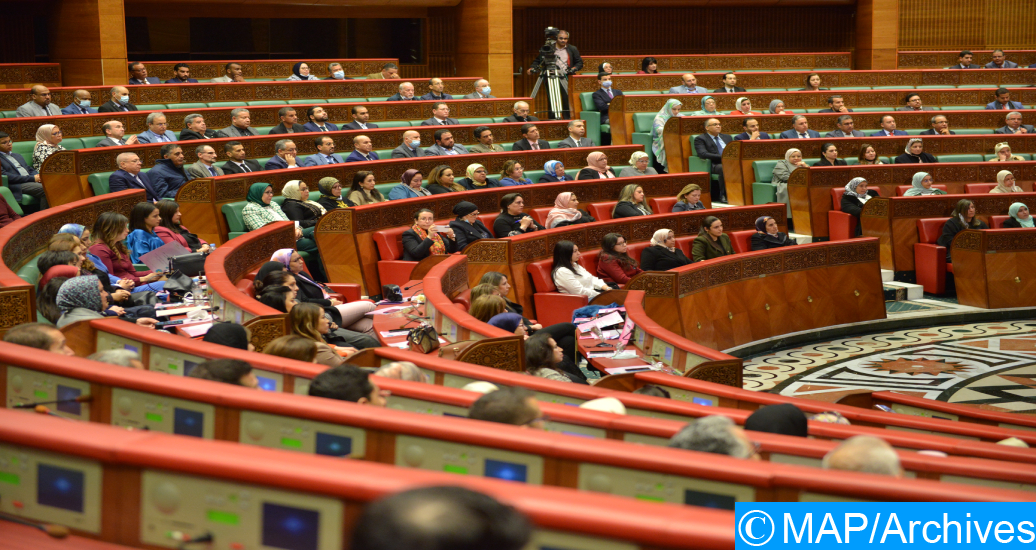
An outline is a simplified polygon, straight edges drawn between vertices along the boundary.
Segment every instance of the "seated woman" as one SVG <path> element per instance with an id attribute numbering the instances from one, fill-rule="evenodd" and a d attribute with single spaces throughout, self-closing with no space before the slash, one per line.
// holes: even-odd
<path id="1" fill-rule="evenodd" d="M 422 175 L 419 170 L 411 169 L 403 173 L 401 183 L 391 189 L 388 196 L 389 200 L 395 200 L 426 196 L 431 196 L 431 192 L 422 187 L 423 179 Z"/>
<path id="2" fill-rule="evenodd" d="M 463 178 L 458 182 L 466 189 L 471 190 L 475 190 L 500 187 L 500 182 L 494 179 L 488 178 L 488 173 L 486 169 L 483 165 L 475 163 L 468 166 L 466 170 L 467 178 Z"/>
<path id="3" fill-rule="evenodd" d="M 655 169 L 660 173 L 668 173 L 665 147 L 663 133 L 664 126 L 669 119 L 680 114 L 682 102 L 675 98 L 667 99 L 665 104 L 655 116 L 652 122 L 650 140 L 651 138 L 651 150 L 655 159 Z M 703 106 L 707 102 L 703 98 Z M 713 100 L 712 105 L 714 110 L 715 103 Z"/>
<path id="4" fill-rule="evenodd" d="M 327 211 L 354 206 L 356 206 L 356 204 L 342 196 L 342 185 L 338 179 L 331 177 L 323 177 L 318 182 L 318 188 L 320 192 L 320 196 L 317 202 Z"/>
<path id="5" fill-rule="evenodd" d="M 272 201 L 273 195 L 273 187 L 266 183 L 255 183 L 250 187 L 246 197 L 247 203 L 243 209 L 242 216 L 247 231 L 253 231 L 271 223 L 282 221 L 290 221 L 276 202 Z M 313 238 L 314 227 L 301 228 L 296 224 L 295 231 L 296 246 L 298 250 L 306 252 L 309 257 L 308 268 L 318 281 L 327 281 L 323 267 L 318 255 L 319 251 Z"/>
<path id="6" fill-rule="evenodd" d="M 692 261 L 697 262 L 734 254 L 730 239 L 723 231 L 723 224 L 719 219 L 713 216 L 704 218 L 699 234 L 692 243 Z"/>
<path id="7" fill-rule="evenodd" d="M 293 74 L 285 80 L 290 81 L 319 80 L 319 78 L 314 75 L 310 74 L 310 69 L 307 63 L 301 62 L 295 64 L 292 69 Z"/>
<path id="8" fill-rule="evenodd" d="M 744 116 L 755 115 L 761 114 L 751 110 L 751 103 L 749 98 L 745 97 L 739 97 L 735 103 L 736 109 L 730 112 L 731 115 L 740 115 Z"/>
<path id="9" fill-rule="evenodd" d="M 135 205 L 131 211 L 130 222 L 131 231 L 127 237 L 126 242 L 130 251 L 130 258 L 134 264 L 141 263 L 140 256 L 161 247 L 165 244 L 154 232 L 154 228 L 160 224 L 161 220 L 159 212 L 156 206 L 149 202 L 142 202 Z"/>
<path id="10" fill-rule="evenodd" d="M 210 245 L 191 232 L 181 224 L 182 216 L 177 202 L 166 199 L 156 203 L 160 217 L 160 224 L 153 229 L 155 233 L 164 243 L 175 242 L 192 251 L 203 254 L 208 253 L 211 249 Z"/>
<path id="11" fill-rule="evenodd" d="M 115 212 L 102 212 L 95 223 L 92 232 L 97 241 L 88 249 L 105 267 L 107 273 L 120 279 L 128 279 L 132 281 L 134 288 L 145 287 L 146 290 L 159 291 L 164 287 L 164 274 L 147 271 L 136 271 L 130 258 L 130 252 L 124 241 L 129 233 L 129 220 L 124 216 Z"/>
<path id="12" fill-rule="evenodd" d="M 646 197 L 642 187 L 636 184 L 627 184 L 621 191 L 618 202 L 613 208 L 612 217 L 615 219 L 639 216 L 652 215 L 653 213 L 646 201 Z"/>
<path id="13" fill-rule="evenodd" d="M 704 205 L 700 200 L 702 190 L 698 184 L 688 184 L 677 195 L 677 201 L 673 207 L 672 212 L 692 211 L 705 209 Z"/>
<path id="14" fill-rule="evenodd" d="M 565 352 L 548 333 L 540 333 L 529 338 L 525 343 L 525 369 L 528 374 L 550 380 L 565 382 L 587 383 L 583 376 L 577 376 L 569 369 L 564 371 Z"/>
<path id="15" fill-rule="evenodd" d="M 326 209 L 316 202 L 309 200 L 309 193 L 308 186 L 300 180 L 291 180 L 285 184 L 282 190 L 282 194 L 285 200 L 280 207 L 289 220 L 297 222 L 300 227 L 305 228 L 315 227 L 321 216 L 326 215 Z"/>
<path id="16" fill-rule="evenodd" d="M 786 152 L 783 160 L 779 160 L 775 165 L 772 174 L 771 183 L 776 187 L 775 194 L 776 201 L 787 205 L 787 214 L 790 219 L 791 216 L 790 201 L 787 186 L 792 172 L 798 168 L 808 168 L 808 165 L 802 159 L 802 154 L 800 150 L 795 148 L 791 148 Z"/>
<path id="17" fill-rule="evenodd" d="M 641 252 L 641 268 L 645 271 L 664 271 L 692 263 L 687 257 L 682 250 L 676 247 L 676 240 L 675 233 L 669 229 L 659 229 L 654 233 L 649 246 Z"/>
<path id="18" fill-rule="evenodd" d="M 1023 161 L 1026 159 L 1017 155 L 1012 155 L 1011 146 L 1006 142 L 997 143 L 994 149 L 995 157 L 989 160 L 989 162 Z"/>
<path id="19" fill-rule="evenodd" d="M 604 73 L 609 75 L 613 74 L 613 68 L 611 64 L 607 62 L 599 64 L 597 73 L 599 74 Z"/>
<path id="20" fill-rule="evenodd" d="M 850 214 L 856 218 L 856 236 L 862 235 L 862 229 L 860 219 L 863 207 L 870 198 L 879 196 L 877 190 L 868 190 L 868 182 L 863 178 L 858 177 L 851 180 L 845 187 L 845 191 L 842 196 L 840 204 L 841 211 Z"/>
<path id="21" fill-rule="evenodd" d="M 312 340 L 296 335 L 285 335 L 277 338 L 268 343 L 264 348 L 262 353 L 269 355 L 296 360 L 309 363 L 315 362 L 317 354 L 317 349 L 315 344 Z"/>
<path id="22" fill-rule="evenodd" d="M 707 95 L 702 97 L 700 102 L 701 108 L 700 110 L 690 113 L 690 116 L 716 116 L 721 114 L 716 109 L 716 101 L 711 95 Z"/>
<path id="23" fill-rule="evenodd" d="M 579 203 L 578 198 L 574 192 L 563 192 L 558 195 L 555 201 L 554 206 L 548 213 L 546 220 L 546 227 L 550 228 L 563 227 L 569 225 L 594 222 L 595 220 L 587 211 L 578 209 Z"/>
<path id="24" fill-rule="evenodd" d="M 644 151 L 636 151 L 631 156 L 629 162 L 629 166 L 622 168 L 618 177 L 632 177 L 654 175 L 658 175 L 658 172 L 653 167 L 649 166 L 649 156 Z"/>
<path id="25" fill-rule="evenodd" d="M 442 227 L 435 224 L 434 214 L 431 210 L 425 208 L 417 210 L 414 214 L 414 225 L 402 233 L 402 243 L 404 250 L 403 261 L 420 261 L 431 255 L 446 255 L 456 251 L 455 235 L 452 229 Z"/>
<path id="26" fill-rule="evenodd" d="M 860 151 L 858 158 L 858 165 L 879 165 L 884 163 L 878 158 L 875 147 L 870 144 L 861 144 Z"/>
<path id="27" fill-rule="evenodd" d="M 794 112 L 785 109 L 785 105 L 783 101 L 778 99 L 772 100 L 769 105 L 768 114 L 794 114 Z"/>
<path id="28" fill-rule="evenodd" d="M 1007 170 L 1002 170 L 997 173 L 997 186 L 990 190 L 990 193 L 1021 193 L 1025 191 L 1023 189 L 1015 185 L 1016 179 L 1013 173 Z"/>
<path id="29" fill-rule="evenodd" d="M 524 212 L 524 200 L 520 193 L 510 193 L 503 196 L 500 203 L 501 212 L 494 221 L 493 232 L 498 239 L 543 229 L 545 228 Z"/>
<path id="30" fill-rule="evenodd" d="M 845 160 L 838 158 L 838 151 L 834 143 L 824 143 L 821 148 L 822 154 L 822 158 L 812 165 L 816 167 L 823 166 L 844 166 L 848 164 Z"/>
<path id="31" fill-rule="evenodd" d="M 539 178 L 538 183 L 551 183 L 565 181 L 571 181 L 574 179 L 566 174 L 564 164 L 559 161 L 551 160 L 544 164 L 544 174 Z"/>
<path id="32" fill-rule="evenodd" d="M 463 201 L 455 205 L 452 210 L 457 218 L 449 222 L 449 228 L 453 231 L 456 252 L 461 252 L 470 244 L 478 239 L 493 238 L 493 235 L 478 217 L 479 213 L 477 206 L 469 201 Z"/>
<path id="33" fill-rule="evenodd" d="M 79 270 L 72 265 L 64 264 L 57 264 L 45 270 L 40 269 L 43 275 L 37 285 L 36 302 L 38 317 L 42 317 L 52 324 L 56 324 L 61 316 L 61 310 L 57 308 L 56 297 L 61 285 L 66 281 L 79 275 Z"/>
<path id="34" fill-rule="evenodd" d="M 603 237 L 597 268 L 597 276 L 606 281 L 611 281 L 619 285 L 624 285 L 634 276 L 642 272 L 637 261 L 628 254 L 626 240 L 620 233 L 609 233 Z"/>
<path id="35" fill-rule="evenodd" d="M 961 199 L 957 204 L 953 210 L 950 217 L 944 225 L 941 236 L 937 239 L 937 244 L 946 248 L 946 258 L 947 262 L 951 262 L 952 242 L 957 234 L 967 229 L 988 229 L 987 225 L 977 218 L 975 205 L 972 201 L 965 199 Z"/>
<path id="36" fill-rule="evenodd" d="M 894 160 L 894 164 L 917 163 L 937 163 L 938 161 L 933 155 L 923 152 L 923 140 L 920 138 L 911 138 L 908 142 L 904 154 L 897 156 Z"/>
<path id="37" fill-rule="evenodd" d="M 296 296 L 296 291 L 286 286 L 267 286 L 262 290 L 264 291 L 255 298 L 261 303 L 283 313 L 289 313 L 298 303 Z"/>
<path id="38" fill-rule="evenodd" d="M 380 346 L 379 342 L 373 334 L 340 328 L 337 322 L 342 320 L 343 316 L 336 306 L 325 307 L 328 301 L 321 298 L 316 298 L 301 293 L 295 276 L 289 271 L 284 270 L 282 265 L 277 262 L 267 262 L 278 265 L 281 269 L 270 272 L 264 276 L 261 283 L 255 282 L 256 286 L 264 290 L 279 287 L 286 287 L 292 291 L 292 297 L 296 303 L 308 302 L 317 304 L 324 308 L 324 314 L 330 318 L 330 332 L 324 335 L 325 340 L 330 344 L 363 349 Z M 373 309 L 373 303 L 367 308 L 356 307 L 357 312 L 366 309 Z M 280 302 L 273 300 L 275 309 L 282 310 L 277 306 Z M 367 323 L 362 323 L 358 326 L 354 323 L 359 328 L 364 328 Z M 257 296 L 262 297 L 264 292 L 257 292 Z M 355 302 L 351 307 L 364 302 Z"/>
<path id="39" fill-rule="evenodd" d="M 591 300 L 600 293 L 611 288 L 605 281 L 590 274 L 579 262 L 581 255 L 577 246 L 570 241 L 560 241 L 555 244 L 553 252 L 552 279 L 560 293 L 586 296 Z"/>
<path id="40" fill-rule="evenodd" d="M 1027 206 L 1023 203 L 1017 202 L 1010 205 L 1008 213 L 1010 217 L 1003 224 L 1002 228 L 1034 228 L 1036 226 Z"/>
<path id="41" fill-rule="evenodd" d="M 607 179 L 616 177 L 607 162 L 607 155 L 602 152 L 596 151 L 590 153 L 587 157 L 587 166 L 580 170 L 576 178 L 577 180 L 600 179 Z"/>
<path id="42" fill-rule="evenodd" d="M 251 342 L 251 334 L 248 328 L 233 322 L 215 322 L 202 338 L 204 342 L 221 345 L 245 351 L 255 351 L 255 347 Z"/>
<path id="43" fill-rule="evenodd" d="M 912 187 L 905 192 L 903 196 L 945 195 L 946 192 L 932 186 L 934 181 L 930 174 L 923 172 L 916 172 L 912 179 Z"/>
<path id="44" fill-rule="evenodd" d="M 36 143 L 33 149 L 31 163 L 33 168 L 39 172 L 44 160 L 56 152 L 66 150 L 61 144 L 63 137 L 61 129 L 57 125 L 49 124 L 44 124 L 37 129 L 36 138 Z"/>
<path id="45" fill-rule="evenodd" d="M 454 192 L 460 192 L 467 191 L 465 187 L 454 181 L 454 176 L 452 168 L 447 165 L 438 165 L 432 169 L 426 189 L 433 195 Z"/>
<path id="46" fill-rule="evenodd" d="M 103 286 L 96 276 L 90 275 L 71 278 L 63 283 L 57 293 L 56 302 L 57 308 L 61 311 L 61 315 L 56 324 L 59 329 L 70 324 L 80 321 L 105 318 L 102 312 L 108 309 L 107 294 L 103 290 Z M 153 329 L 157 319 L 142 317 L 133 321 L 138 325 Z"/>
<path id="47" fill-rule="evenodd" d="M 327 344 L 323 335 L 330 332 L 330 321 L 325 317 L 321 308 L 315 304 L 307 303 L 297 303 L 288 313 L 288 322 L 292 334 L 310 339 L 316 344 L 317 350 L 315 362 L 330 367 L 335 367 L 346 362 L 346 358 L 359 350 L 351 347 L 337 347 L 337 351 Z"/>
<path id="48" fill-rule="evenodd" d="M 806 86 L 798 91 L 818 91 L 829 90 L 829 88 L 825 88 L 821 87 L 821 77 L 816 73 L 811 73 L 807 75 L 805 82 Z"/>
<path id="49" fill-rule="evenodd" d="M 355 173 L 348 197 L 349 201 L 356 205 L 374 204 L 388 201 L 376 188 L 376 181 L 372 171 L 361 170 Z M 339 185 L 339 193 L 342 189 Z"/>
<path id="50" fill-rule="evenodd" d="M 658 74 L 657 63 L 658 65 L 657 59 L 653 57 L 644 57 L 641 62 L 641 69 L 635 74 Z"/>
<path id="51" fill-rule="evenodd" d="M 515 326 L 504 329 L 517 335 L 525 336 L 527 332 L 525 325 L 521 322 L 522 316 L 512 312 L 508 312 L 505 300 L 501 296 L 494 294 L 485 294 L 476 298 L 472 298 L 471 306 L 468 312 L 471 316 L 482 322 L 488 323 L 499 328 L 503 328 L 498 321 L 505 319 L 511 322 L 511 318 L 504 318 L 501 316 L 513 316 Z"/>
<path id="52" fill-rule="evenodd" d="M 509 160 L 502 166 L 501 178 L 498 185 L 502 187 L 511 186 L 531 185 L 533 182 L 529 179 L 524 177 L 523 167 L 520 162 L 513 160 Z"/>
<path id="53" fill-rule="evenodd" d="M 297 298 L 300 303 L 314 304 L 326 310 L 334 323 L 351 331 L 374 336 L 373 321 L 365 315 L 376 308 L 372 301 L 363 300 L 347 303 L 343 303 L 332 297 L 326 287 L 309 276 L 304 270 L 305 265 L 303 260 L 296 250 L 288 248 L 278 250 L 271 256 L 271 260 L 281 263 L 294 277 L 297 287 Z M 324 330 L 321 334 L 328 332 Z"/>
<path id="54" fill-rule="evenodd" d="M 751 250 L 756 251 L 795 245 L 797 243 L 785 233 L 780 232 L 776 220 L 769 216 L 762 216 L 756 219 L 755 225 L 757 232 L 751 236 Z"/>
<path id="55" fill-rule="evenodd" d="M 80 244 L 84 247 L 86 260 L 83 264 L 84 269 L 98 276 L 103 282 L 107 280 L 109 284 L 105 286 L 105 291 L 112 295 L 120 289 L 125 289 L 132 293 L 143 292 L 151 289 L 149 285 L 144 285 L 138 288 L 131 279 L 121 279 L 108 272 L 107 268 L 101 259 L 89 251 L 90 247 L 94 244 L 91 239 L 91 230 L 79 224 L 66 224 L 60 228 L 58 235 L 67 234 L 78 237 Z M 91 266 L 88 270 L 87 264 Z"/>

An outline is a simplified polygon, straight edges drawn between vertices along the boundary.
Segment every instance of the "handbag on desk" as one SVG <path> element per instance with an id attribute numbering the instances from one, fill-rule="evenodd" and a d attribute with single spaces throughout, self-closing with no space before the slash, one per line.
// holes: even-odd
<path id="1" fill-rule="evenodd" d="M 203 272 L 205 263 L 206 255 L 199 253 L 190 253 L 177 256 L 170 259 L 170 271 L 173 272 L 179 271 L 189 277 L 193 277 L 197 276 Z"/>
<path id="2" fill-rule="evenodd" d="M 407 339 L 409 346 L 409 350 L 418 353 L 427 354 L 440 348 L 440 344 L 438 334 L 434 327 L 426 324 L 423 324 L 410 330 L 408 334 Z"/>

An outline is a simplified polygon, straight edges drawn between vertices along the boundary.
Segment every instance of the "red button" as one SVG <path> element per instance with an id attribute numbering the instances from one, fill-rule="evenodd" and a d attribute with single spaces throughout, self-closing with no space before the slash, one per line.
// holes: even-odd
<path id="1" fill-rule="evenodd" d="M 238 543 L 234 542 L 236 543 L 231 543 L 230 546 L 231 550 L 242 550 L 244 549 L 244 545 L 242 543 Z"/>
<path id="2" fill-rule="evenodd" d="M 15 508 L 22 509 L 24 506 L 22 502 L 20 501 L 12 501 L 12 503 Z"/>

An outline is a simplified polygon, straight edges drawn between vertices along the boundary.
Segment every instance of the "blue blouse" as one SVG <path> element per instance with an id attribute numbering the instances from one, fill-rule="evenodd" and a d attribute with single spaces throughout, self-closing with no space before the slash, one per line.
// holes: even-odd
<path id="1" fill-rule="evenodd" d="M 509 177 L 505 177 L 500 180 L 500 186 L 509 186 L 530 185 L 534 182 L 526 178 L 522 178 L 521 180 L 516 180 Z"/>
<path id="2" fill-rule="evenodd" d="M 146 232 L 140 229 L 135 229 L 127 237 L 126 242 L 130 252 L 130 257 L 133 263 L 140 263 L 140 256 L 158 248 L 165 244 L 159 237 L 152 232 Z"/>

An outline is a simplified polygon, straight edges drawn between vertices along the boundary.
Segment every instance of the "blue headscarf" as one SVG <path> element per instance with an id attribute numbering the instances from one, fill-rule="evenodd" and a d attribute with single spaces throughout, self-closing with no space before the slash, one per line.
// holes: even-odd
<path id="1" fill-rule="evenodd" d="M 62 233 L 71 234 L 81 239 L 84 229 L 85 229 L 83 225 L 72 223 L 63 225 L 59 230 L 58 233 Z"/>
<path id="2" fill-rule="evenodd" d="M 491 325 L 511 333 L 515 331 L 522 322 L 522 316 L 518 314 L 509 312 L 505 312 L 494 316 L 487 322 Z"/>

